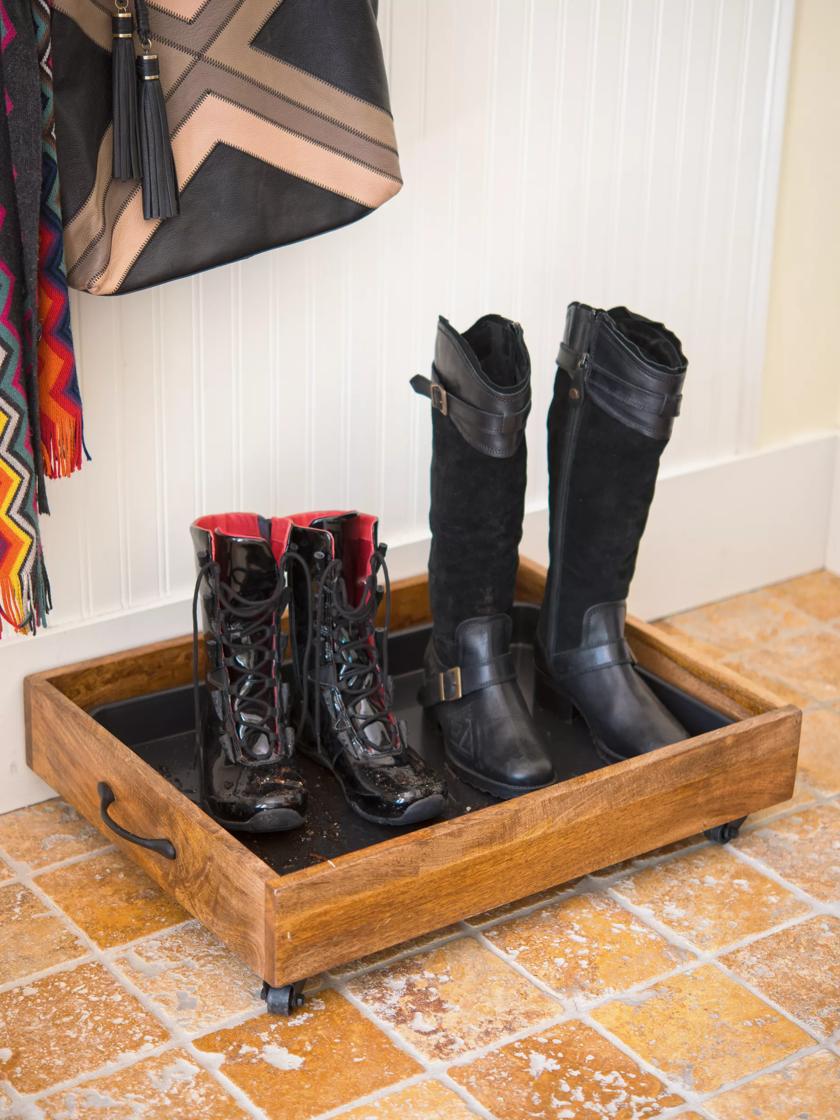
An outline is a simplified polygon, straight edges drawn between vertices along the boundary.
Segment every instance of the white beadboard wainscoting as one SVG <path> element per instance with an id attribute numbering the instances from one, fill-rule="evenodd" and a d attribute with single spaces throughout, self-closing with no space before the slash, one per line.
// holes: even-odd
<path id="1" fill-rule="evenodd" d="M 109 299 L 79 295 L 72 305 L 91 462 L 71 480 L 49 484 L 53 515 L 45 520 L 44 543 L 55 603 L 49 629 L 33 640 L 6 636 L 0 644 L 0 811 L 47 794 L 46 788 L 25 770 L 20 686 L 24 673 L 188 630 L 193 571 L 188 525 L 197 513 L 241 508 L 277 515 L 309 507 L 355 507 L 378 513 L 398 574 L 423 567 L 426 546 L 430 428 L 428 404 L 410 393 L 408 378 L 430 364 L 438 313 L 463 330 L 483 312 L 497 311 L 523 322 L 534 365 L 534 407 L 529 427 L 529 533 L 537 536 L 546 496 L 544 424 L 566 304 L 574 298 L 602 306 L 620 303 L 667 323 L 681 338 L 690 361 L 683 411 L 665 460 L 666 477 L 644 549 L 639 579 L 646 614 L 684 606 L 824 563 L 835 440 L 827 436 L 784 451 L 756 454 L 770 262 L 794 0 L 382 0 L 379 14 L 406 187 L 390 204 L 353 227 L 145 293 Z M 816 471 L 788 501 L 772 489 L 789 468 Z M 769 562 L 748 565 L 759 551 Z"/>

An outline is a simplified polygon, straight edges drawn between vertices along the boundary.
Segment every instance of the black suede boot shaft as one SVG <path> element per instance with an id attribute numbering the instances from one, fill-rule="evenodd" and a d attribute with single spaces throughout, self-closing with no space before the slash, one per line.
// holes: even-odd
<path id="1" fill-rule="evenodd" d="M 436 651 L 444 662 L 454 665 L 456 656 L 455 632 L 460 622 L 470 618 L 509 614 L 512 608 L 525 501 L 527 452 L 523 428 L 509 437 L 504 447 L 475 434 L 434 408 L 431 480 L 429 584 Z M 520 326 L 495 314 L 483 317 L 461 336 L 444 318 L 439 319 L 433 376 L 447 391 L 484 412 L 496 406 L 517 414 L 530 405 L 530 361 Z"/>
<path id="2" fill-rule="evenodd" d="M 554 779 L 553 765 L 519 688 L 510 648 L 514 594 L 524 510 L 527 451 L 523 432 L 530 407 L 530 362 L 520 325 L 496 315 L 487 315 L 460 336 L 444 318 L 439 319 L 431 381 L 414 377 L 412 387 L 431 398 L 433 410 L 433 448 L 431 478 L 429 588 L 434 630 L 424 658 L 424 681 L 419 701 L 433 713 L 443 733 L 448 770 L 475 787 L 499 797 L 510 797 L 544 786 Z"/>
<path id="3" fill-rule="evenodd" d="M 633 655 L 624 637 L 625 603 L 654 492 L 660 459 L 679 411 L 686 364 L 678 339 L 665 327 L 619 307 L 605 312 L 577 303 L 569 307 L 548 421 L 550 564 L 537 632 L 536 683 L 538 701 L 567 714 L 576 709 L 585 719 L 599 754 L 609 761 L 637 756 L 686 737 L 685 730 L 651 691 L 636 669 Z"/>
<path id="4" fill-rule="evenodd" d="M 550 561 L 546 599 L 539 626 L 540 647 L 547 657 L 580 645 L 585 611 L 595 604 L 624 602 L 627 596 L 654 492 L 659 466 L 679 406 L 686 365 L 678 339 L 663 326 L 621 308 L 600 312 L 581 304 L 570 305 L 548 419 L 549 508 L 551 512 Z"/>

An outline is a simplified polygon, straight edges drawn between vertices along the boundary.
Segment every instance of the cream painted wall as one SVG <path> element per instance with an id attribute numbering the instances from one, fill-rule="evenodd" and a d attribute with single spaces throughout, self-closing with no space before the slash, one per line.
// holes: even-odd
<path id="1" fill-rule="evenodd" d="M 840 109 L 840 2 L 836 0 L 797 0 L 789 86 L 789 96 L 783 149 L 769 311 L 760 438 L 762 446 L 790 441 L 802 435 L 840 425 L 840 332 L 835 328 L 840 306 L 840 146 L 837 141 L 837 119 Z"/>
<path id="2" fill-rule="evenodd" d="M 832 426 L 826 401 L 790 430 L 799 446 L 761 451 L 764 349 L 794 6 L 789 0 L 381 0 L 380 19 L 406 188 L 387 206 L 353 227 L 170 285 L 117 299 L 73 298 L 74 325 L 92 462 L 78 475 L 49 487 L 54 512 L 45 524 L 45 549 L 56 606 L 48 628 L 34 639 L 5 636 L 0 644 L 0 811 L 49 795 L 25 766 L 21 679 L 28 673 L 188 631 L 194 567 L 186 528 L 197 513 L 227 508 L 277 512 L 342 504 L 379 512 L 394 577 L 422 570 L 427 554 L 429 411 L 407 388 L 410 374 L 428 368 L 438 312 L 462 327 L 488 309 L 522 321 L 533 358 L 535 400 L 529 432 L 529 554 L 544 550 L 546 489 L 544 425 L 565 304 L 576 297 L 604 307 L 620 301 L 666 322 L 682 337 L 691 363 L 684 407 L 666 462 L 633 593 L 634 609 L 651 617 L 819 567 L 825 560 L 836 440 L 807 437 L 808 428 Z M 804 0 L 800 18 L 829 14 L 834 0 Z M 791 411 L 782 393 L 776 415 Z"/>

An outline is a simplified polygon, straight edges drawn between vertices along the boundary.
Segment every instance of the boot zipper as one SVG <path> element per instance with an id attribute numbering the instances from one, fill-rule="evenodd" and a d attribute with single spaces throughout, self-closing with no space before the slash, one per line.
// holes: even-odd
<path id="1" fill-rule="evenodd" d="M 585 393 L 585 385 L 590 363 L 590 356 L 587 351 L 579 359 L 575 373 L 570 375 L 571 383 L 568 393 L 568 409 L 565 426 L 563 451 L 560 468 L 560 490 L 554 515 L 554 529 L 552 536 L 559 539 L 552 561 L 557 573 L 555 590 L 558 596 L 562 588 L 562 575 L 566 537 L 566 516 L 570 490 L 571 468 Z M 554 643 L 550 640 L 549 647 L 545 652 L 549 659 L 556 650 L 552 648 Z M 549 632 L 554 628 L 552 619 Z"/>

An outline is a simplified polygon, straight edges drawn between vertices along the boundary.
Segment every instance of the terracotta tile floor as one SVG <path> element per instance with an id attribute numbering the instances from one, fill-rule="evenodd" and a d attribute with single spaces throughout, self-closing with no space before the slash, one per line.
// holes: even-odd
<path id="1" fill-rule="evenodd" d="M 300 1120 L 332 1116 L 355 1120 L 648 1120 L 838 1120 L 840 1103 L 840 577 L 815 573 L 664 620 L 667 630 L 805 707 L 799 778 L 793 800 L 753 816 L 737 841 L 723 850 L 697 836 L 335 970 L 289 1021 L 263 1013 L 257 978 L 59 799 L 0 817 L 0 1117 L 31 1120 Z"/>

